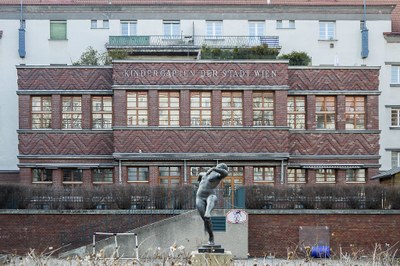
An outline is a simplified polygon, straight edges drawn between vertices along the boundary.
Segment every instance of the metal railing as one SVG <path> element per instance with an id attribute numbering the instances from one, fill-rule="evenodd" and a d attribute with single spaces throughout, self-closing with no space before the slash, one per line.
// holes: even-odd
<path id="1" fill-rule="evenodd" d="M 192 36 L 176 35 L 169 36 L 161 35 L 150 35 L 146 36 L 109 36 L 109 41 L 106 48 L 138 48 L 136 49 L 145 48 L 175 48 L 198 49 L 204 46 L 215 48 L 226 48 L 224 49 L 239 47 L 252 47 L 262 45 L 268 45 L 269 48 L 280 48 L 279 36 L 208 36 L 196 35 Z"/>

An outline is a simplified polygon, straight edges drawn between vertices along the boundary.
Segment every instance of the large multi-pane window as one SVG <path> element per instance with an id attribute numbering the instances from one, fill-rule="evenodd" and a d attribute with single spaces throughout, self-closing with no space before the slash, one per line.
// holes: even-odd
<path id="1" fill-rule="evenodd" d="M 364 129 L 365 127 L 365 97 L 359 96 L 346 96 L 345 110 L 346 110 L 345 116 L 346 122 L 346 129 Z"/>
<path id="2" fill-rule="evenodd" d="M 137 35 L 137 22 L 135 21 L 122 21 L 120 22 L 121 28 L 121 35 L 126 36 L 133 36 Z"/>
<path id="3" fill-rule="evenodd" d="M 67 21 L 63 20 L 58 21 L 54 20 L 51 20 L 50 23 L 50 40 L 66 40 L 67 38 Z"/>
<path id="4" fill-rule="evenodd" d="M 35 183 L 39 182 L 44 183 L 50 183 L 53 181 L 52 178 L 52 170 L 43 168 L 34 168 L 36 169 L 32 169 L 32 182 Z"/>
<path id="5" fill-rule="evenodd" d="M 316 97 L 316 128 L 319 129 L 335 129 L 336 106 L 336 104 L 335 97 L 329 96 L 318 96 L 320 97 Z"/>
<path id="6" fill-rule="evenodd" d="M 287 180 L 288 178 L 288 183 L 306 183 L 306 173 L 305 169 L 297 168 L 288 168 L 288 175 Z"/>
<path id="7" fill-rule="evenodd" d="M 254 166 L 253 171 L 254 182 L 264 182 L 273 183 L 275 174 L 274 172 L 275 168 L 273 167 L 255 167 Z"/>
<path id="8" fill-rule="evenodd" d="M 127 95 L 127 125 L 130 126 L 147 126 L 148 124 L 148 96 L 147 92 L 128 92 Z"/>
<path id="9" fill-rule="evenodd" d="M 163 28 L 164 38 L 173 39 L 175 39 L 180 38 L 181 32 L 180 25 L 180 21 L 164 21 L 163 24 Z"/>
<path id="10" fill-rule="evenodd" d="M 171 186 L 175 186 L 180 184 L 181 174 L 180 167 L 176 166 L 163 166 L 159 167 L 159 180 L 160 184 Z"/>
<path id="11" fill-rule="evenodd" d="M 36 129 L 51 128 L 51 120 L 52 116 L 51 111 L 52 113 L 51 104 L 51 96 L 37 96 L 33 97 L 32 98 L 31 106 L 32 110 L 31 112 L 32 118 L 32 129 Z"/>
<path id="12" fill-rule="evenodd" d="M 162 126 L 179 126 L 179 92 L 159 92 L 159 125 Z"/>
<path id="13" fill-rule="evenodd" d="M 392 65 L 391 68 L 391 84 L 400 84 L 400 65 Z"/>
<path id="14" fill-rule="evenodd" d="M 366 180 L 366 173 L 365 169 L 347 169 L 346 172 L 346 182 L 359 182 L 364 183 Z"/>
<path id="15" fill-rule="evenodd" d="M 62 128 L 65 129 L 81 129 L 82 127 L 82 100 L 80 96 L 71 96 L 67 97 L 62 97 Z"/>
<path id="16" fill-rule="evenodd" d="M 288 126 L 293 129 L 305 129 L 305 120 L 306 116 L 305 103 L 306 101 L 304 96 L 290 96 L 289 98 L 288 96 L 287 106 Z"/>
<path id="17" fill-rule="evenodd" d="M 97 129 L 110 129 L 112 126 L 112 97 L 110 96 L 100 96 L 98 97 L 93 97 L 92 100 L 92 128 Z"/>
<path id="18" fill-rule="evenodd" d="M 243 119 L 243 107 L 242 92 L 223 92 L 222 95 L 222 125 L 225 126 L 240 126 L 244 123 L 242 123 Z"/>
<path id="19" fill-rule="evenodd" d="M 191 122 L 191 126 L 211 126 L 211 92 L 191 92 L 190 97 L 190 110 Z"/>
<path id="20" fill-rule="evenodd" d="M 148 182 L 149 180 L 149 168 L 147 167 L 129 167 L 128 170 L 128 182 Z"/>
<path id="21" fill-rule="evenodd" d="M 193 184 L 197 184 L 199 182 L 198 178 L 200 173 L 205 173 L 213 166 L 194 166 L 190 167 L 190 183 Z"/>
<path id="22" fill-rule="evenodd" d="M 331 40 L 335 39 L 335 22 L 333 21 L 320 21 L 319 24 L 319 39 L 322 40 Z"/>
<path id="23" fill-rule="evenodd" d="M 265 22 L 263 21 L 250 21 L 248 22 L 249 28 L 249 36 L 264 36 L 265 34 Z"/>
<path id="24" fill-rule="evenodd" d="M 392 108 L 391 111 L 391 126 L 394 127 L 400 127 L 400 108 Z"/>
<path id="25" fill-rule="evenodd" d="M 82 169 L 66 168 L 64 169 L 62 169 L 63 183 L 82 183 L 83 171 Z"/>
<path id="26" fill-rule="evenodd" d="M 113 169 L 111 168 L 97 168 L 92 170 L 93 183 L 112 183 L 113 181 Z"/>
<path id="27" fill-rule="evenodd" d="M 258 126 L 273 126 L 274 124 L 274 94 L 271 92 L 254 92 L 253 95 L 253 125 Z"/>
<path id="28" fill-rule="evenodd" d="M 206 24 L 206 34 L 207 38 L 217 37 L 221 37 L 222 35 L 222 21 L 207 21 Z"/>
<path id="29" fill-rule="evenodd" d="M 392 168 L 399 167 L 400 167 L 400 151 L 392 151 L 391 154 L 391 160 Z"/>
<path id="30" fill-rule="evenodd" d="M 319 183 L 335 183 L 336 179 L 336 173 L 335 169 L 317 169 L 316 174 L 316 182 Z"/>

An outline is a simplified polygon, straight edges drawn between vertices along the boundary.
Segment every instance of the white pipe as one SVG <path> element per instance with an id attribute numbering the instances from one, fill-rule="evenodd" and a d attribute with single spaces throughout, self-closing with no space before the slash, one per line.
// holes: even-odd
<path id="1" fill-rule="evenodd" d="M 119 182 L 121 185 L 122 181 L 122 172 L 121 174 L 122 169 L 121 160 L 119 160 Z"/>

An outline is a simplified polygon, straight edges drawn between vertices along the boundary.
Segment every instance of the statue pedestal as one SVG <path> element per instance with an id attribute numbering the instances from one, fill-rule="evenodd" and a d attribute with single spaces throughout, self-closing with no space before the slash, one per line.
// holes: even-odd
<path id="1" fill-rule="evenodd" d="M 197 250 L 199 251 L 197 252 L 202 253 L 224 253 L 224 249 L 220 246 L 222 245 L 213 245 L 205 244 Z"/>
<path id="2" fill-rule="evenodd" d="M 206 265 L 213 266 L 218 266 L 222 265 L 227 266 L 233 266 L 234 264 L 233 256 L 231 252 L 227 251 L 223 253 L 208 253 L 202 252 L 202 253 L 194 251 L 191 254 L 191 265 L 194 266 L 202 266 Z"/>

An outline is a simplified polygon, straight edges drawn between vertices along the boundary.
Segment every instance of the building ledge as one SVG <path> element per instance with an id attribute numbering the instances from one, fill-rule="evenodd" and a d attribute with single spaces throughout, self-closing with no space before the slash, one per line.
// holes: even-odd
<path id="1" fill-rule="evenodd" d="M 386 38 L 387 43 L 400 43 L 400 32 L 385 32 L 383 33 L 385 40 Z"/>

